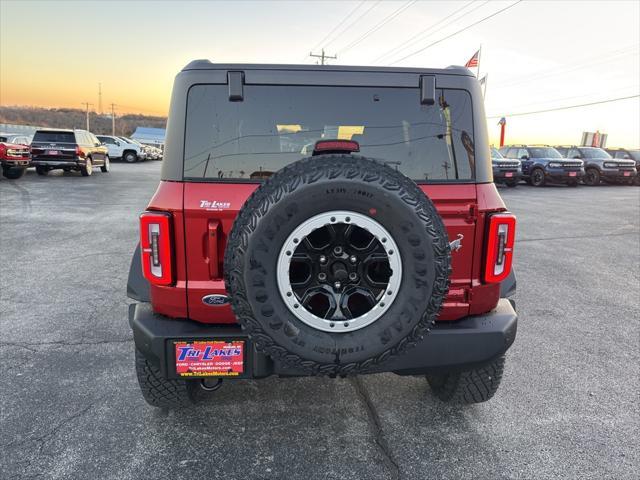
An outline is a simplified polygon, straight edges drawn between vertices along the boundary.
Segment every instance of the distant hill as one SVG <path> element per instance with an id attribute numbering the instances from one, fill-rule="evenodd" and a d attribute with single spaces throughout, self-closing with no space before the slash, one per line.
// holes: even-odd
<path id="1" fill-rule="evenodd" d="M 79 128 L 84 129 L 86 125 L 86 115 L 83 110 L 70 108 L 49 108 L 14 106 L 0 106 L 0 123 L 38 126 L 54 128 Z M 138 126 L 161 128 L 166 128 L 166 117 L 135 114 L 128 114 L 121 116 L 116 116 L 116 135 L 130 136 Z M 106 114 L 100 115 L 94 112 L 90 112 L 90 129 L 95 134 L 111 134 L 112 128 L 111 116 Z"/>

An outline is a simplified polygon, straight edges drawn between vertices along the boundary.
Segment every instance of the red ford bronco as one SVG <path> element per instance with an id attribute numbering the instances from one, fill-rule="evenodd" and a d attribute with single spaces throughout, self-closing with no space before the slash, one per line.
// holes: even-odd
<path id="1" fill-rule="evenodd" d="M 17 137 L 25 137 L 14 135 L 0 134 L 0 164 L 3 176 L 9 179 L 17 179 L 22 177 L 30 164 L 30 150 L 28 145 L 19 143 L 14 139 Z"/>
<path id="2" fill-rule="evenodd" d="M 494 395 L 502 377 L 506 352 L 515 339 L 517 318 L 510 296 L 516 291 L 512 266 L 516 218 L 507 211 L 494 185 L 482 96 L 476 78 L 465 68 L 432 69 L 216 64 L 200 59 L 187 65 L 174 81 L 160 185 L 140 219 L 141 237 L 130 268 L 128 295 L 138 301 L 130 305 L 129 321 L 134 333 L 137 377 L 145 400 L 153 406 L 168 408 L 189 405 L 226 379 L 255 379 L 270 376 L 343 376 L 384 372 L 425 376 L 434 394 L 443 401 L 470 403 L 486 401 Z"/>

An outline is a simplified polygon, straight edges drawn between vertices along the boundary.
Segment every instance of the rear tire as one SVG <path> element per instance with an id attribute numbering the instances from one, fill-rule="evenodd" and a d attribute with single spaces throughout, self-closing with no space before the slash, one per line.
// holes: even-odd
<path id="1" fill-rule="evenodd" d="M 494 360 L 490 363 L 474 369 L 445 374 L 428 374 L 426 377 L 432 391 L 437 398 L 444 402 L 456 404 L 465 404 L 482 403 L 492 398 L 496 392 L 500 384 L 504 370 L 505 356 L 503 355 Z"/>
<path id="2" fill-rule="evenodd" d="M 537 187 L 541 187 L 545 185 L 545 175 L 543 170 L 539 168 L 537 168 L 532 171 L 530 179 L 531 183 L 532 186 Z"/>
<path id="3" fill-rule="evenodd" d="M 82 176 L 86 177 L 92 175 L 93 171 L 93 166 L 91 158 L 87 158 L 86 161 L 85 166 L 81 167 L 81 172 Z"/>
<path id="4" fill-rule="evenodd" d="M 586 185 L 591 186 L 596 186 L 600 184 L 600 172 L 595 168 L 588 168 L 585 175 L 583 181 Z"/>
<path id="5" fill-rule="evenodd" d="M 41 166 L 36 166 L 36 172 L 38 175 L 45 176 L 48 174 L 49 170 L 47 167 Z"/>
<path id="6" fill-rule="evenodd" d="M 110 160 L 108 156 L 109 155 L 105 156 L 104 163 L 100 168 L 101 168 L 101 172 L 106 173 L 108 173 L 110 170 Z"/>
<path id="7" fill-rule="evenodd" d="M 170 379 L 164 378 L 156 367 L 149 363 L 143 353 L 136 348 L 135 355 L 135 363 L 137 378 L 143 397 L 148 404 L 155 407 L 169 409 L 173 409 L 189 407 L 195 403 L 197 387 L 196 381 L 189 381 L 178 379 Z"/>
<path id="8" fill-rule="evenodd" d="M 138 161 L 138 159 L 137 155 L 133 152 L 127 151 L 123 156 L 123 160 L 128 163 L 134 163 Z"/>
<path id="9" fill-rule="evenodd" d="M 2 170 L 3 176 L 9 179 L 13 180 L 21 178 L 24 174 L 26 170 L 26 168 L 15 168 L 8 167 L 10 168 L 3 168 Z"/>

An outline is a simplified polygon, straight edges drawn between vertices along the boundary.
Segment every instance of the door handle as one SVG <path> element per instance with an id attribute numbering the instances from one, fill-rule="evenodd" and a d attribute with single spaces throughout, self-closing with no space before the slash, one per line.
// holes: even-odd
<path id="1" fill-rule="evenodd" d="M 220 234 L 220 222 L 217 220 L 210 220 L 208 223 L 207 236 L 208 256 L 207 260 L 209 265 L 209 273 L 211 279 L 219 278 L 219 264 L 218 245 L 218 241 Z"/>

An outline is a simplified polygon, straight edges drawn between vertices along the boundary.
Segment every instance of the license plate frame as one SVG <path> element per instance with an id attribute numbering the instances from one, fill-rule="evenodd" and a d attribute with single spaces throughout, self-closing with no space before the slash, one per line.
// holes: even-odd
<path id="1" fill-rule="evenodd" d="M 205 339 L 200 338 L 192 340 L 174 340 L 169 343 L 173 354 L 173 366 L 176 377 L 185 379 L 194 378 L 244 378 L 247 374 L 247 357 L 248 343 L 245 339 L 215 338 Z"/>
<path id="2" fill-rule="evenodd" d="M 569 172 L 569 177 L 575 177 L 577 176 L 577 172 Z"/>
<path id="3" fill-rule="evenodd" d="M 631 172 L 626 171 L 622 173 L 624 174 L 623 175 L 626 177 L 631 176 Z"/>
<path id="4" fill-rule="evenodd" d="M 47 149 L 46 154 L 50 156 L 56 155 L 60 155 L 60 151 L 58 150 L 48 150 Z"/>
<path id="5" fill-rule="evenodd" d="M 505 175 L 506 178 L 512 178 L 513 176 L 513 172 L 506 172 Z"/>

